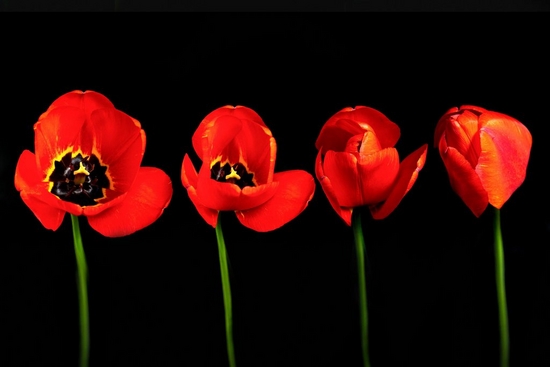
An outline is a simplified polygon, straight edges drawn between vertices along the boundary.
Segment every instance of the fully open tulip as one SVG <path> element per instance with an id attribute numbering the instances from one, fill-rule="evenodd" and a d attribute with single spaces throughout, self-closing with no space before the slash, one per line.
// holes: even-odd
<path id="1" fill-rule="evenodd" d="M 189 156 L 185 154 L 182 166 L 181 178 L 190 198 L 200 214 L 209 225 L 216 227 L 219 211 L 235 211 L 240 222 L 247 227 L 261 232 L 275 229 L 290 221 L 303 211 L 314 194 L 315 185 L 313 177 L 305 171 L 296 170 L 274 173 L 276 150 L 276 144 L 271 132 L 257 113 L 247 107 L 239 106 L 224 106 L 213 111 L 205 117 L 192 137 L 194 150 L 202 161 L 198 174 Z"/>
<path id="2" fill-rule="evenodd" d="M 478 217 L 483 213 L 489 203 L 499 210 L 513 193 L 524 181 L 532 143 L 531 134 L 525 126 L 513 118 L 498 112 L 489 111 L 479 107 L 466 105 L 459 108 L 454 107 L 445 113 L 436 126 L 434 144 L 438 149 L 447 170 L 452 187 L 474 214 Z"/>
<path id="3" fill-rule="evenodd" d="M 114 237 L 128 235 L 153 223 L 168 205 L 172 195 L 172 186 L 169 177 L 160 169 L 149 167 L 140 167 L 145 148 L 145 134 L 137 120 L 120 111 L 103 95 L 92 91 L 74 91 L 57 98 L 34 126 L 35 134 L 35 153 L 25 150 L 21 155 L 17 164 L 15 176 L 15 185 L 25 203 L 46 228 L 55 230 L 60 226 L 66 212 L 78 216 L 83 215 L 88 218 L 90 226 L 105 236 Z"/>
<path id="4" fill-rule="evenodd" d="M 350 226 L 353 207 L 368 206 L 374 219 L 382 219 L 388 216 L 397 206 L 416 181 L 419 171 L 424 167 L 427 151 L 427 143 L 411 154 L 400 163 L 398 152 L 394 147 L 400 136 L 400 128 L 377 110 L 362 105 L 355 108 L 345 108 L 334 115 L 325 123 L 316 142 L 318 153 L 316 161 L 316 175 L 332 207 L 345 222 Z"/>

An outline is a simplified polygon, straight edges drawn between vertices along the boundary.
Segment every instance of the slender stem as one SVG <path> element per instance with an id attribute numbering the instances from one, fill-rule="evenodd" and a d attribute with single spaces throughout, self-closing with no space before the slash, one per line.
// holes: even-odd
<path id="1" fill-rule="evenodd" d="M 494 241 L 495 259 L 495 270 L 497 291 L 499 315 L 500 335 L 500 367 L 508 367 L 509 363 L 509 340 L 508 321 L 505 283 L 504 254 L 500 220 L 500 209 L 495 209 L 494 225 L 495 243 Z"/>
<path id="2" fill-rule="evenodd" d="M 368 325 L 367 302 L 366 286 L 365 265 L 365 244 L 362 229 L 361 216 L 357 207 L 353 212 L 352 219 L 353 232 L 354 234 L 356 248 L 358 275 L 358 280 L 360 304 L 360 322 L 362 339 L 361 339 L 363 362 L 365 367 L 370 367 L 368 344 Z"/>
<path id="3" fill-rule="evenodd" d="M 87 265 L 80 232 L 78 217 L 74 215 L 71 215 L 71 219 L 73 232 L 74 246 L 77 264 L 77 281 L 79 305 L 80 327 L 80 360 L 79 367 L 88 367 L 89 351 L 89 316 L 88 305 L 87 282 Z"/>
<path id="4" fill-rule="evenodd" d="M 219 256 L 224 303 L 225 315 L 226 337 L 227 349 L 229 364 L 232 367 L 236 366 L 232 332 L 232 307 L 230 283 L 229 276 L 227 258 L 226 249 L 221 224 L 220 217 L 219 215 L 216 227 L 216 235 L 218 244 Z"/>

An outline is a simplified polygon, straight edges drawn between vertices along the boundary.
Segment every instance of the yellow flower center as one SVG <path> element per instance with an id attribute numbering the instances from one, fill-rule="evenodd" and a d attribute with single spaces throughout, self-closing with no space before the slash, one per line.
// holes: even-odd
<path id="1" fill-rule="evenodd" d="M 211 165 L 211 178 L 219 182 L 225 182 L 237 185 L 242 189 L 247 186 L 255 187 L 256 185 L 253 173 L 248 171 L 245 164 L 238 162 L 232 165 L 227 161 L 222 164 L 219 160 L 215 160 Z"/>
<path id="2" fill-rule="evenodd" d="M 230 167 L 231 172 L 227 175 L 225 177 L 226 180 L 228 180 L 232 178 L 237 179 L 235 180 L 240 180 L 241 178 L 237 173 L 234 168 L 235 167 Z"/>
<path id="3" fill-rule="evenodd" d="M 110 181 L 106 172 L 108 167 L 102 165 L 98 158 L 93 154 L 90 156 L 84 156 L 80 153 L 73 156 L 73 153 L 68 152 L 58 160 L 54 160 L 54 169 L 48 178 L 50 182 L 50 192 L 62 199 L 82 206 L 91 206 L 99 204 L 98 200 L 105 197 L 105 189 L 110 188 Z"/>

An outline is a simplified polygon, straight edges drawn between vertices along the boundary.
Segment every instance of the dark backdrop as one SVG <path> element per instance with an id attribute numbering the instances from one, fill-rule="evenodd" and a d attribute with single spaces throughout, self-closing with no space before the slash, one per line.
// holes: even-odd
<path id="1" fill-rule="evenodd" d="M 184 1 L 168 0 L 55 0 L 48 1 L 35 0 L 2 0 L 0 10 L 14 11 L 65 12 L 83 11 L 106 12 L 116 11 L 133 12 L 206 11 L 238 12 L 244 11 L 293 12 L 299 11 L 316 12 L 348 12 L 352 11 L 401 12 L 440 12 L 444 11 L 477 12 L 519 12 L 550 11 L 550 4 L 544 0 L 264 0 L 260 1 L 252 0 L 188 0 Z"/>
<path id="2" fill-rule="evenodd" d="M 327 118 L 346 106 L 365 105 L 378 109 L 399 125 L 402 133 L 397 146 L 402 158 L 424 143 L 430 144 L 426 165 L 413 188 L 389 218 L 375 222 L 366 212 L 363 223 L 367 250 L 367 276 L 372 366 L 498 366 L 498 325 L 495 287 L 491 207 L 477 220 L 450 187 L 445 169 L 432 140 L 437 119 L 451 107 L 469 103 L 511 115 L 524 123 L 533 135 L 533 147 L 526 179 L 502 209 L 510 329 L 512 366 L 549 366 L 549 255 L 550 223 L 547 172 L 548 94 L 547 17 L 542 15 L 452 14 L 324 14 L 196 14 L 145 15 L 81 14 L 46 16 L 2 15 L 1 73 L 0 194 L 2 242 L 0 255 L 0 366 L 75 366 L 78 352 L 78 309 L 71 227 L 68 215 L 57 233 L 44 229 L 21 200 L 12 183 L 16 162 L 23 149 L 33 150 L 33 124 L 55 98 L 74 89 L 101 91 L 119 108 L 140 121 L 148 139 L 143 164 L 163 168 L 173 180 L 174 194 L 170 205 L 156 223 L 126 238 L 107 239 L 92 230 L 83 217 L 80 222 L 88 262 L 91 335 L 91 366 L 226 366 L 223 305 L 215 231 L 196 212 L 180 182 L 180 169 L 184 153 L 192 153 L 191 136 L 204 116 L 226 103 L 252 107 L 271 129 L 278 145 L 276 171 L 301 168 L 313 174 L 316 137 Z M 238 366 L 361 366 L 355 253 L 352 232 L 332 210 L 319 184 L 305 212 L 280 229 L 260 234 L 241 226 L 233 213 L 222 213 L 233 293 L 235 346 Z"/>

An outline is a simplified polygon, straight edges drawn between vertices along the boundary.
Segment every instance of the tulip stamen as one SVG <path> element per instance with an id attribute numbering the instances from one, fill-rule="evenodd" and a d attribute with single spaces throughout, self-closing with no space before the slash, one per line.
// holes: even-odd
<path id="1" fill-rule="evenodd" d="M 83 206 L 92 206 L 98 204 L 97 200 L 105 196 L 104 189 L 110 188 L 110 182 L 106 174 L 107 167 L 101 165 L 99 160 L 95 155 L 87 156 L 83 156 L 79 153 L 73 157 L 72 153 L 67 153 L 59 160 L 54 161 L 54 169 L 49 177 L 50 185 L 50 192 L 57 196 L 61 199 L 70 202 Z"/>
<path id="2" fill-rule="evenodd" d="M 240 180 L 241 178 L 237 173 L 234 168 L 235 167 L 231 167 L 231 173 L 225 176 L 226 181 L 230 180 L 231 179 Z"/>
<path id="3" fill-rule="evenodd" d="M 237 185 L 241 189 L 247 186 L 256 186 L 254 179 L 254 174 L 247 171 L 245 165 L 239 162 L 232 165 L 228 162 L 224 163 L 223 165 L 218 161 L 212 166 L 211 171 L 211 178 L 219 182 L 229 183 Z"/>

